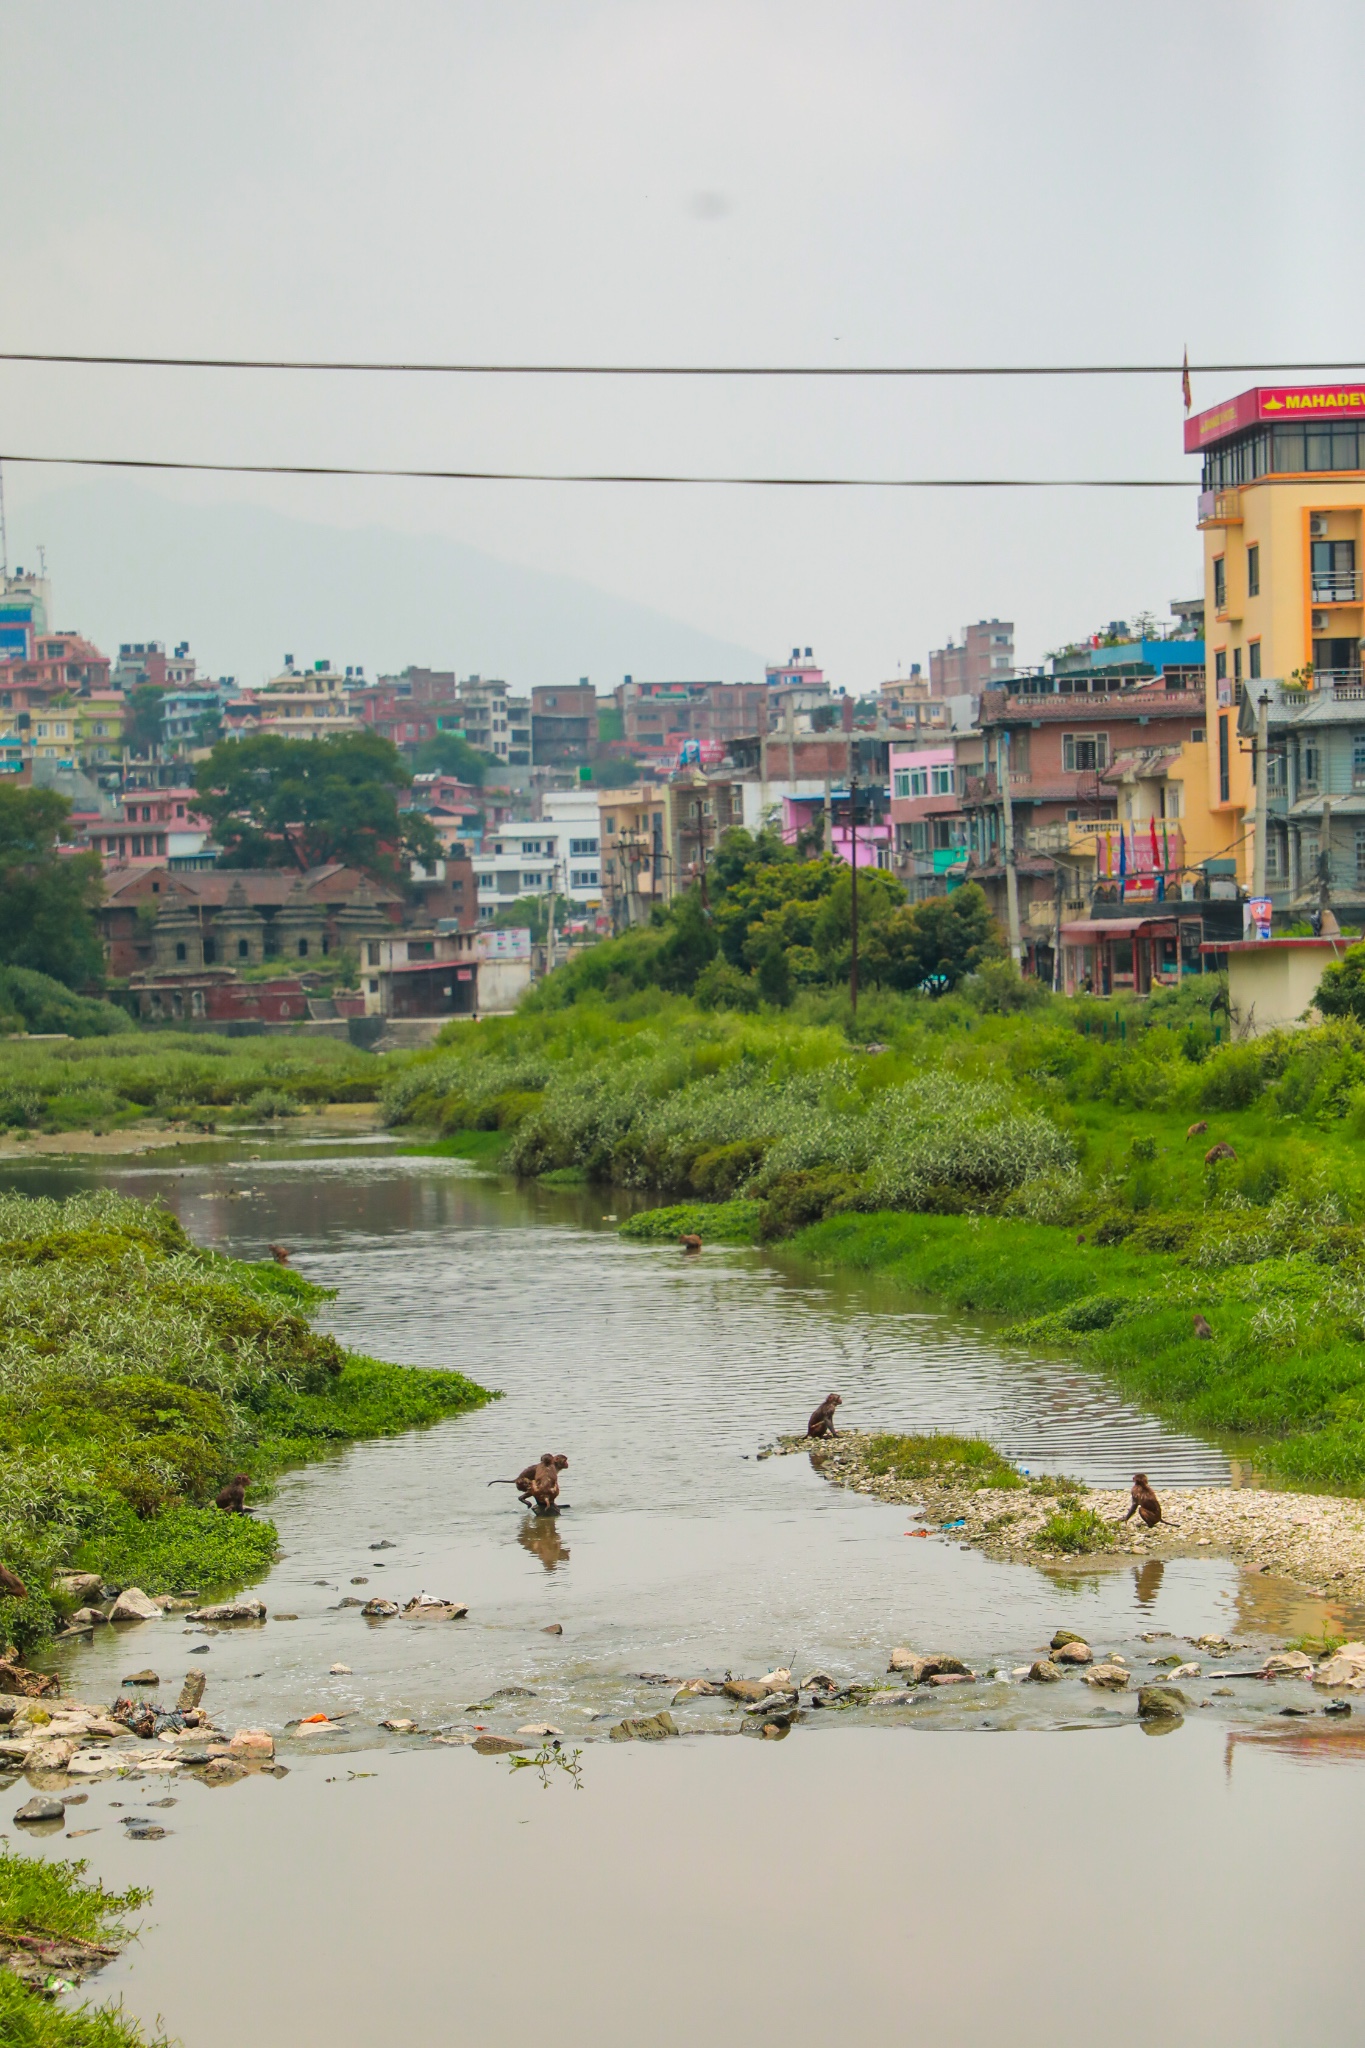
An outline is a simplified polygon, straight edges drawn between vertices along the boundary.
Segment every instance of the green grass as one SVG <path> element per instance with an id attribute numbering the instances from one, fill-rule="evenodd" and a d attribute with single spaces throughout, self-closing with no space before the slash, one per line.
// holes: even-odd
<path id="1" fill-rule="evenodd" d="M 0 1557 L 26 1581 L 27 1599 L 0 1598 L 0 1637 L 29 1652 L 51 1633 L 64 1604 L 47 1590 L 56 1569 L 72 1565 L 151 1592 L 196 1590 L 260 1577 L 275 1553 L 276 1531 L 267 1520 L 224 1516 L 211 1503 L 225 1478 L 239 1469 L 252 1476 L 252 1501 L 259 1501 L 277 1474 L 359 1441 L 427 1425 L 492 1398 L 460 1373 L 411 1368 L 354 1354 L 311 1328 L 307 1314 L 327 1296 L 274 1262 L 249 1265 L 198 1250 L 167 1212 L 105 1194 L 52 1201 L 0 1196 Z"/>
<path id="2" fill-rule="evenodd" d="M 375 1101 L 394 1066 L 334 1038 L 229 1039 L 212 1034 L 146 1033 L 131 1029 L 118 1036 L 79 1038 L 58 1045 L 0 1041 L 0 1128 L 45 1130 L 114 1129 L 145 1118 L 206 1124 L 221 1114 L 281 1115 L 334 1102 Z"/>
<path id="3" fill-rule="evenodd" d="M 1044 1522 L 1033 1538 L 1035 1546 L 1045 1551 L 1084 1554 L 1112 1547 L 1116 1539 L 1113 1529 L 1095 1511 L 1078 1507 L 1069 1509 L 1062 1507 Z"/>
<path id="4" fill-rule="evenodd" d="M 451 1157 L 465 1159 L 478 1164 L 493 1166 L 500 1162 L 510 1140 L 510 1133 L 497 1130 L 460 1130 L 453 1135 L 439 1138 L 418 1145 L 404 1145 L 400 1156 Z"/>
<path id="5" fill-rule="evenodd" d="M 889 1475 L 905 1480 L 932 1480 L 943 1484 L 1009 1490 L 1024 1487 L 1026 1483 L 1013 1464 L 983 1440 L 942 1433 L 919 1435 L 877 1434 L 864 1446 L 864 1469 L 873 1477 Z"/>
<path id="6" fill-rule="evenodd" d="M 754 1201 L 731 1200 L 717 1203 L 683 1203 L 637 1213 L 621 1224 L 619 1233 L 624 1237 L 649 1242 L 677 1242 L 683 1234 L 697 1234 L 707 1243 L 750 1244 L 754 1242 L 761 1205 Z"/>
<path id="7" fill-rule="evenodd" d="M 113 1893 L 87 1876 L 85 1861 L 40 1860 L 14 1853 L 0 1837 L 0 1952 L 18 1936 L 116 1945 L 129 1937 L 123 1916 L 148 1903 L 152 1895 L 144 1886 Z M 0 1965 L 0 2039 L 7 2048 L 152 2048 L 147 2035 L 117 2008 L 97 2007 L 87 2002 L 78 2008 L 49 2002 Z"/>

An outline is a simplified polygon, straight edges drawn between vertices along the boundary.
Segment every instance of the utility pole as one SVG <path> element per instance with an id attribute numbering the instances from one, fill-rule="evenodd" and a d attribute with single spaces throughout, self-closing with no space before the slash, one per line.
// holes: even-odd
<path id="1" fill-rule="evenodd" d="M 1006 872 L 1008 935 L 1011 956 L 1017 969 L 1022 971 L 1022 956 L 1009 763 L 1008 734 L 1002 729 L 997 735 L 997 770 L 1002 799 L 1003 854 Z"/>
<path id="2" fill-rule="evenodd" d="M 1255 838 L 1253 854 L 1253 897 L 1263 900 L 1266 893 L 1266 843 L 1267 839 L 1269 763 L 1268 756 L 1268 712 L 1270 700 L 1267 692 L 1263 691 L 1258 699 L 1256 754 L 1256 787 Z"/>
<path id="3" fill-rule="evenodd" d="M 857 862 L 857 774 L 850 774 L 851 887 L 851 940 L 850 995 L 852 1017 L 856 1019 L 858 995 L 858 903 Z"/>

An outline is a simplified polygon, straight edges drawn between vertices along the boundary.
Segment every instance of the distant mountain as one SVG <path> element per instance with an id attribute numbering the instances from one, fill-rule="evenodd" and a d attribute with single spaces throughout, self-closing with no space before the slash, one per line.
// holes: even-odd
<path id="1" fill-rule="evenodd" d="M 202 669 L 250 684 L 279 671 L 286 651 L 304 662 L 363 663 L 368 675 L 397 671 L 410 663 L 506 678 L 518 690 L 590 677 L 600 691 L 616 686 L 622 675 L 733 680 L 762 677 L 763 656 L 579 580 L 517 565 L 444 537 L 413 535 L 383 528 L 335 529 L 248 505 L 184 505 L 122 480 L 47 495 L 10 511 L 10 561 L 35 567 L 37 543 L 45 545 L 58 628 L 79 630 L 109 652 L 128 639 L 187 640 Z"/>

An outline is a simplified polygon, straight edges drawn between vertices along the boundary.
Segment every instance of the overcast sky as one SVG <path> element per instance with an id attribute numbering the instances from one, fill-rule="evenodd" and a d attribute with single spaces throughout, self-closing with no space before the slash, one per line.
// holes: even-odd
<path id="1" fill-rule="evenodd" d="M 405 0 L 18 5 L 0 6 L 5 348 L 506 360 L 873 362 L 1179 360 L 1310 361 L 1365 355 L 1365 268 L 1358 263 L 1365 13 L 1358 0 L 1148 0 L 1128 8 L 1082 0 L 841 1 L 679 0 Z M 204 505 L 255 505 L 317 524 L 444 537 L 652 608 L 760 660 L 809 643 L 839 683 L 875 684 L 980 615 L 1015 619 L 1021 657 L 1198 587 L 1193 493 L 780 492 L 142 477 L 124 515 L 135 535 L 145 492 Z M 0 366 L 0 447 L 16 452 L 509 468 L 894 475 L 1193 476 L 1181 449 L 1179 379 L 886 384 L 318 377 Z M 188 636 L 211 670 L 259 658 L 246 625 L 234 645 L 205 645 L 194 620 L 147 617 L 165 596 L 152 573 L 106 634 Z M 487 647 L 407 645 L 404 619 L 376 588 L 366 643 L 375 662 L 500 666 Z M 8 467 L 12 563 L 44 538 L 42 494 L 87 488 L 76 471 Z M 63 625 L 91 565 L 51 559 Z M 1196 379 L 1197 407 L 1256 379 Z M 583 666 L 566 628 L 562 677 Z"/>

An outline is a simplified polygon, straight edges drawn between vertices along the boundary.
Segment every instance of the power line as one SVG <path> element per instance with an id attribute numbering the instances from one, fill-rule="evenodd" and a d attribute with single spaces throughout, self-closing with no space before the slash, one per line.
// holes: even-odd
<path id="1" fill-rule="evenodd" d="M 87 366 L 486 376 L 842 378 L 933 378 L 1179 376 L 1187 366 L 1191 375 L 1321 374 L 1365 370 L 1363 362 L 1277 363 L 1128 363 L 948 365 L 802 365 L 525 363 L 245 358 L 0 350 L 0 362 Z"/>
<path id="2" fill-rule="evenodd" d="M 69 466 L 223 474 L 385 478 L 418 480 L 623 485 L 925 490 L 975 489 L 1186 490 L 1199 488 L 1196 478 L 1047 478 L 819 476 L 736 476 L 687 474 L 508 471 L 345 465 L 209 462 L 147 458 L 40 455 L 0 452 L 0 461 L 45 466 Z"/>

